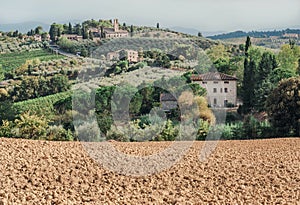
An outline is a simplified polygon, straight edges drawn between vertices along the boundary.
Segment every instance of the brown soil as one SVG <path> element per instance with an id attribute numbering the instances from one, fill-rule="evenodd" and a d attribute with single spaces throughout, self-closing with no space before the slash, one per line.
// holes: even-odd
<path id="1" fill-rule="evenodd" d="M 155 175 L 140 177 L 123 176 L 104 169 L 88 156 L 79 142 L 55 142 L 33 141 L 1 138 L 0 143 L 0 204 L 277 204 L 300 204 L 300 138 L 247 141 L 221 141 L 214 152 L 206 162 L 200 162 L 198 158 L 203 142 L 196 142 L 182 160 L 170 169 Z M 170 143 L 122 143 L 112 142 L 117 148 L 125 153 L 136 155 L 148 155 L 163 149 Z"/>

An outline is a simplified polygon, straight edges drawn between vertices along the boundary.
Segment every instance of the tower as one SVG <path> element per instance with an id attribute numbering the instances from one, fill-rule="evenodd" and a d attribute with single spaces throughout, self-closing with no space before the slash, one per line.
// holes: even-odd
<path id="1" fill-rule="evenodd" d="M 114 32 L 118 32 L 119 30 L 119 26 L 118 19 L 114 19 Z"/>

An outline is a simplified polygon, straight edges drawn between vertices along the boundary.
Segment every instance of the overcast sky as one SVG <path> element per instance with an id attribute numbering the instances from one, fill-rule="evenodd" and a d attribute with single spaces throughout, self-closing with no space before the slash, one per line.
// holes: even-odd
<path id="1" fill-rule="evenodd" d="M 105 0 L 39 0 L 9 0 L 0 2 L 0 24 L 17 23 L 28 21 L 37 21 L 46 23 L 88 19 L 92 18 L 97 19 L 107 19 L 118 18 L 120 22 L 126 22 L 127 24 L 146 25 L 155 26 L 158 21 L 162 27 L 167 27 L 178 26 L 197 29 L 201 31 L 223 31 L 246 30 L 277 29 L 276 28 L 300 27 L 300 0 Z"/>

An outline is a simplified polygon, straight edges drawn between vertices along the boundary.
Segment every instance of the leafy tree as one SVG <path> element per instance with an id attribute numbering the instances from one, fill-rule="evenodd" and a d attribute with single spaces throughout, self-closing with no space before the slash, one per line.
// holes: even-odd
<path id="1" fill-rule="evenodd" d="M 74 33 L 81 36 L 82 34 L 82 29 L 81 24 L 76 24 L 74 27 Z"/>
<path id="2" fill-rule="evenodd" d="M 50 35 L 50 39 L 53 41 L 57 41 L 59 37 L 60 37 L 63 32 L 64 28 L 62 27 L 64 26 L 59 24 L 53 23 L 50 28 L 49 35 Z"/>
<path id="3" fill-rule="evenodd" d="M 17 30 L 13 32 L 13 37 L 18 37 L 19 33 L 19 31 Z"/>
<path id="4" fill-rule="evenodd" d="M 46 41 L 48 37 L 48 33 L 45 32 L 41 34 L 41 37 L 42 41 Z"/>
<path id="5" fill-rule="evenodd" d="M 274 89 L 276 87 L 281 80 L 293 77 L 296 77 L 296 73 L 288 69 L 285 69 L 280 67 L 275 69 L 274 69 L 269 76 L 269 77 L 270 82 L 274 85 Z"/>
<path id="6" fill-rule="evenodd" d="M 296 72 L 296 71 L 298 67 L 298 62 L 300 58 L 300 46 L 293 45 L 289 45 L 287 44 L 282 46 L 280 51 L 278 55 L 279 66 L 283 68 L 292 70 Z"/>
<path id="7" fill-rule="evenodd" d="M 272 72 L 277 66 L 277 64 L 276 59 L 274 54 L 269 52 L 264 52 L 262 55 L 261 61 L 260 61 L 257 72 L 255 77 L 256 87 L 255 85 L 254 95 L 255 99 L 254 100 L 254 108 L 259 111 L 264 111 L 265 107 L 265 104 L 268 94 L 271 90 L 274 87 L 270 81 L 269 77 Z"/>
<path id="8" fill-rule="evenodd" d="M 57 93 L 67 91 L 70 87 L 70 86 L 67 76 L 63 75 L 56 75 L 50 80 L 50 84 L 54 85 L 56 85 L 52 87 L 53 93 Z"/>
<path id="9" fill-rule="evenodd" d="M 101 113 L 97 113 L 96 115 L 98 124 L 101 131 L 104 135 L 107 135 L 107 133 L 110 129 L 113 123 L 113 119 L 111 114 L 110 111 L 106 110 L 105 111 Z"/>
<path id="10" fill-rule="evenodd" d="M 144 82 L 140 85 L 140 87 L 139 92 L 142 97 L 142 103 L 140 111 L 140 114 L 144 115 L 149 113 L 153 107 L 154 103 L 153 95 L 154 91 L 155 90 L 153 86 Z"/>
<path id="11" fill-rule="evenodd" d="M 3 120 L 7 120 L 10 121 L 16 118 L 15 117 L 17 113 L 17 112 L 14 106 L 13 107 L 13 102 L 11 100 L 7 99 L 1 99 L 0 104 L 0 124 L 1 124 Z"/>
<path id="12" fill-rule="evenodd" d="M 39 26 L 35 28 L 35 34 L 41 35 L 43 32 L 43 28 L 40 26 Z"/>
<path id="13" fill-rule="evenodd" d="M 207 92 L 205 88 L 201 87 L 198 83 L 190 83 L 189 86 L 192 90 L 194 95 L 197 96 L 205 96 Z"/>
<path id="14" fill-rule="evenodd" d="M 294 77 L 296 78 L 291 78 L 281 81 L 277 87 L 270 94 L 267 100 L 267 106 L 266 104 L 268 114 L 276 136 L 280 137 L 289 136 L 300 136 L 300 111 L 299 107 L 300 97 L 300 77 Z"/>
<path id="15" fill-rule="evenodd" d="M 221 58 L 226 59 L 226 61 L 230 61 L 229 60 L 230 53 L 228 52 L 227 51 L 224 45 L 223 44 L 219 44 L 215 46 L 213 46 L 208 50 L 206 52 L 209 57 L 210 58 L 212 62 L 214 62 Z"/>
<path id="16" fill-rule="evenodd" d="M 261 60 L 259 64 L 257 76 L 257 80 L 261 82 L 262 80 L 266 79 L 275 68 L 277 68 L 277 62 L 274 54 L 270 52 L 264 52 L 262 55 Z"/>
<path id="17" fill-rule="evenodd" d="M 203 37 L 202 33 L 200 32 L 198 32 L 198 37 Z"/>
<path id="18" fill-rule="evenodd" d="M 142 96 L 138 93 L 138 89 L 135 87 L 131 85 L 123 85 L 121 86 L 117 86 L 116 90 L 113 96 L 112 103 L 112 107 L 117 114 L 121 117 L 125 114 L 127 114 L 124 112 L 128 111 L 128 107 L 126 107 L 127 103 L 126 102 L 130 103 L 129 104 L 129 113 L 131 116 L 136 115 L 140 112 L 140 110 L 142 103 Z"/>

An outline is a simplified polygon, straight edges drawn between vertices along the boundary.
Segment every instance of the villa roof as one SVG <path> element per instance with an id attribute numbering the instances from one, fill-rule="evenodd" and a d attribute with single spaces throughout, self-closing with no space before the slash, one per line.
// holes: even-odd
<path id="1" fill-rule="evenodd" d="M 215 80 L 218 81 L 222 80 L 235 81 L 239 79 L 233 76 L 218 72 L 210 72 L 208 73 L 197 75 L 193 75 L 191 76 L 191 80 L 196 81 L 211 81 Z"/>

